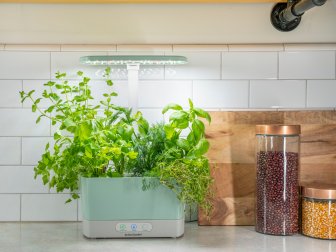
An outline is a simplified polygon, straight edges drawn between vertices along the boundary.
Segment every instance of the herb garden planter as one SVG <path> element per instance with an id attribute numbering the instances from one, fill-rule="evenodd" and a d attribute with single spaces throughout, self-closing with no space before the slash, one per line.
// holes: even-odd
<path id="1" fill-rule="evenodd" d="M 111 238 L 134 237 L 179 237 L 183 235 L 184 231 L 184 205 L 177 198 L 175 193 L 164 186 L 160 184 L 143 191 L 143 177 L 98 178 L 87 178 L 81 177 L 81 197 L 83 220 L 83 235 L 89 238 Z M 148 180 L 158 180 L 155 178 L 145 178 Z"/>

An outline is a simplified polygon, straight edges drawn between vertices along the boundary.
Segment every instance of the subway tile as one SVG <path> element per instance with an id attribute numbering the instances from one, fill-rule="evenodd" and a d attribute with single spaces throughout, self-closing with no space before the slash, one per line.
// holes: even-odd
<path id="1" fill-rule="evenodd" d="M 305 81 L 291 80 L 252 80 L 250 83 L 250 108 L 276 108 L 278 109 L 283 108 L 304 108 L 306 99 L 306 85 Z"/>
<path id="2" fill-rule="evenodd" d="M 192 98 L 192 85 L 191 81 L 154 81 L 156 82 L 150 81 L 143 81 L 139 83 L 138 100 L 138 104 L 140 108 L 162 108 L 169 103 L 177 103 L 183 106 L 188 106 L 188 98 Z"/>
<path id="3" fill-rule="evenodd" d="M 66 52 L 86 52 L 84 51 L 93 52 L 101 52 L 112 51 L 116 51 L 116 45 L 112 44 L 107 44 L 101 45 L 99 44 L 95 45 L 91 45 L 69 44 L 63 44 L 65 45 L 61 45 L 61 51 Z"/>
<path id="4" fill-rule="evenodd" d="M 21 216 L 21 220 L 24 221 L 77 221 L 77 202 L 75 201 L 65 204 L 65 201 L 71 196 L 68 194 L 22 194 Z"/>
<path id="5" fill-rule="evenodd" d="M 163 120 L 163 118 L 162 109 L 140 109 L 141 113 L 142 111 L 143 116 L 148 122 L 150 125 L 153 124 L 164 121 Z"/>
<path id="6" fill-rule="evenodd" d="M 53 142 L 54 142 L 52 137 L 23 137 L 22 140 L 22 165 L 37 165 L 37 164 L 45 150 L 46 145 L 49 141 L 50 145 L 49 151 L 50 150 L 52 150 L 53 146 Z"/>
<path id="7" fill-rule="evenodd" d="M 39 45 L 37 44 L 6 44 L 5 46 L 5 50 L 8 51 L 36 51 L 34 52 L 41 51 L 60 51 L 60 45 L 54 44 Z"/>
<path id="8" fill-rule="evenodd" d="M 336 101 L 335 97 L 336 91 L 336 80 L 308 80 L 307 85 L 307 107 L 318 107 L 323 108 L 332 107 L 336 107 Z"/>
<path id="9" fill-rule="evenodd" d="M 44 186 L 40 177 L 38 177 L 35 181 L 34 176 L 34 166 L 0 166 L 0 171 L 2 175 L 0 177 L 0 193 L 48 193 L 49 190 L 47 186 Z"/>
<path id="10" fill-rule="evenodd" d="M 229 51 L 244 52 L 260 52 L 279 51 L 283 51 L 284 49 L 284 45 L 282 44 L 234 44 L 232 45 L 228 45 L 229 49 Z"/>
<path id="11" fill-rule="evenodd" d="M 85 76 L 89 77 L 93 79 L 102 79 L 103 77 L 105 66 L 100 66 L 84 65 L 80 64 L 80 57 L 85 56 L 104 55 L 108 54 L 105 52 L 51 52 L 51 70 L 52 78 L 54 77 L 56 72 L 67 73 L 67 77 L 65 78 L 72 79 L 80 79 L 77 75 L 77 71 L 83 71 Z"/>
<path id="12" fill-rule="evenodd" d="M 200 79 L 202 80 L 220 79 L 220 52 L 179 52 L 179 55 L 184 56 L 188 59 L 188 63 L 184 65 L 169 66 L 165 66 L 165 79 Z"/>
<path id="13" fill-rule="evenodd" d="M 335 52 L 329 51 L 312 51 L 308 52 L 279 52 L 279 78 L 282 79 L 335 79 Z"/>
<path id="14" fill-rule="evenodd" d="M 143 44 L 137 45 L 130 45 L 124 44 L 126 45 L 121 44 L 119 45 L 117 45 L 117 51 L 121 52 L 122 51 L 127 51 L 134 52 L 132 51 L 140 52 L 144 52 L 142 51 L 149 52 L 147 51 L 154 52 L 162 52 L 167 51 L 171 52 L 172 50 L 172 45 L 160 44 L 154 45 L 156 44 L 148 45 Z"/>
<path id="15" fill-rule="evenodd" d="M 222 79 L 277 79 L 277 52 L 224 52 L 222 54 Z"/>
<path id="16" fill-rule="evenodd" d="M 14 108 L 21 107 L 21 100 L 19 92 L 22 90 L 22 81 L 20 80 L 0 80 L 0 91 L 1 89 L 0 96 L 0 107 L 3 108 Z"/>
<path id="17" fill-rule="evenodd" d="M 0 154 L 1 152 L 0 159 L 0 165 L 19 165 L 21 161 L 21 139 L 18 137 L 0 137 Z"/>
<path id="18" fill-rule="evenodd" d="M 0 79 L 43 79 L 50 78 L 50 52 L 22 52 L 0 51 Z"/>
<path id="19" fill-rule="evenodd" d="M 248 108 L 249 85 L 249 81 L 193 81 L 193 100 L 196 106 L 204 108 Z"/>
<path id="20" fill-rule="evenodd" d="M 329 51 L 336 50 L 336 43 L 323 43 L 311 44 L 309 43 L 305 44 L 300 43 L 296 44 L 284 44 L 285 51 Z"/>
<path id="21" fill-rule="evenodd" d="M 185 45 L 173 45 L 173 52 L 217 52 L 228 51 L 228 45 L 219 45 L 221 44 L 215 45 L 187 45 L 183 44 Z"/>
<path id="22" fill-rule="evenodd" d="M 20 195 L 18 194 L 0 194 L 0 200 L 1 204 L 0 211 L 0 221 L 20 221 Z"/>
<path id="23" fill-rule="evenodd" d="M 0 125 L 0 136 L 50 136 L 50 120 L 46 118 L 41 119 L 40 123 L 36 124 L 36 120 L 38 116 L 38 113 L 34 113 L 29 109 L 0 109 L 0 118 L 2 118 L 2 122 Z"/>
<path id="24" fill-rule="evenodd" d="M 42 95 L 43 91 L 50 87 L 47 87 L 43 85 L 49 81 L 50 80 L 23 80 L 23 91 L 25 91 L 27 93 L 32 90 L 35 90 L 34 94 L 32 95 L 34 99 L 36 99 L 42 97 Z M 49 107 L 52 103 L 47 99 L 43 98 L 39 104 L 40 109 L 41 108 L 45 108 Z M 31 108 L 32 104 L 32 102 L 30 99 L 26 99 L 23 104 L 23 107 L 26 108 Z"/>

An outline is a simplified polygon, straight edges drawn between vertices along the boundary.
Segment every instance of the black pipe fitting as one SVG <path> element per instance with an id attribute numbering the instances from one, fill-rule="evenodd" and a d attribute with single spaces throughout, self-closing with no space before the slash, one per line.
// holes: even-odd
<path id="1" fill-rule="evenodd" d="M 277 30 L 282 31 L 291 31 L 295 29 L 299 25 L 301 20 L 301 16 L 308 10 L 316 6 L 320 6 L 324 4 L 327 0 L 301 0 L 297 1 L 289 0 L 287 3 L 277 3 L 273 8 L 271 14 L 271 23 Z"/>

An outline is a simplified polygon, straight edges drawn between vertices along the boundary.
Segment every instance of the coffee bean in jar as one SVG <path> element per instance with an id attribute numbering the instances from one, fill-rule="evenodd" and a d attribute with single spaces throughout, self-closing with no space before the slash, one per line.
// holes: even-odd
<path id="1" fill-rule="evenodd" d="M 257 173 L 256 178 L 256 205 L 255 228 L 257 232 L 275 235 L 291 235 L 297 233 L 299 229 L 299 196 L 298 173 L 299 169 L 300 125 L 257 125 L 256 130 L 256 169 Z"/>

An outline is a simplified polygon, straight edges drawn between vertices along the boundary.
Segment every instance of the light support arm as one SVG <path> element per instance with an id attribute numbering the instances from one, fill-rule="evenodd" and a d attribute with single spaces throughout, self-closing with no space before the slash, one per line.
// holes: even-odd
<path id="1" fill-rule="evenodd" d="M 322 6 L 327 0 L 301 0 L 294 2 L 289 0 L 288 3 L 279 3 L 274 6 L 271 13 L 271 21 L 273 26 L 280 31 L 291 31 L 297 27 L 300 23 L 302 15 L 308 10 L 314 7 L 318 6 Z"/>
<path id="2" fill-rule="evenodd" d="M 138 63 L 135 63 L 131 64 L 127 64 L 128 78 L 128 104 L 130 108 L 132 108 L 133 113 L 136 113 L 138 110 L 138 88 L 139 76 L 139 72 L 140 64 Z"/>

